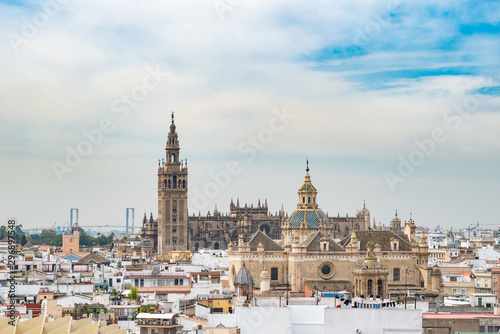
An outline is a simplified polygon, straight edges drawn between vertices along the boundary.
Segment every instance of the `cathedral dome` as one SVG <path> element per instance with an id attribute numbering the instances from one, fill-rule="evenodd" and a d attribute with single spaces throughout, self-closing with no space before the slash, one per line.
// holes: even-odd
<path id="1" fill-rule="evenodd" d="M 328 228 L 331 228 L 330 223 L 329 225 L 328 219 L 321 209 L 315 209 L 298 209 L 294 211 L 290 217 L 288 224 L 288 228 L 298 228 L 302 227 L 313 228 L 318 228 L 323 225 Z"/>
<path id="2" fill-rule="evenodd" d="M 311 178 L 309 174 L 309 170 L 308 161 L 307 162 L 306 175 L 302 186 L 298 190 L 298 197 L 299 199 L 297 208 L 291 215 L 287 223 L 287 227 L 292 228 L 318 228 L 322 227 L 331 228 L 327 217 L 324 213 L 318 206 L 316 199 L 317 195 L 317 190 L 311 182 Z"/>

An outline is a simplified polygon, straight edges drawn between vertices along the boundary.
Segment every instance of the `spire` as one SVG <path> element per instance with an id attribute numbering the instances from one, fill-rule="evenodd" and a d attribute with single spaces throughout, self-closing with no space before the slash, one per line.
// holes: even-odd
<path id="1" fill-rule="evenodd" d="M 306 172 L 308 175 L 309 171 L 308 160 L 306 157 Z"/>
<path id="2" fill-rule="evenodd" d="M 265 200 L 265 204 L 264 205 L 266 209 L 268 208 L 267 199 L 266 197 Z"/>
<path id="3" fill-rule="evenodd" d="M 395 213 L 395 217 L 397 220 L 398 216 L 398 213 L 396 208 Z"/>
<path id="4" fill-rule="evenodd" d="M 173 110 L 171 116 L 172 120 L 171 123 L 174 124 L 174 114 Z"/>

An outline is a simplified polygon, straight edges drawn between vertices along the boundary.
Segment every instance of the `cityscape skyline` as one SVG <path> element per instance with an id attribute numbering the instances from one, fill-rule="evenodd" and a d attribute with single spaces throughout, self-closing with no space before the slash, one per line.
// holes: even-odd
<path id="1" fill-rule="evenodd" d="M 369 2 L 308 5 L 281 1 L 270 4 L 239 3 L 224 11 L 214 3 L 154 4 L 117 1 L 91 5 L 77 1 L 48 8 L 30 1 L 10 1 L 0 4 L 1 22 L 0 60 L 5 64 L 0 82 L 2 110 L 0 114 L 0 218 L 4 223 L 13 216 L 26 228 L 67 223 L 70 208 L 79 208 L 81 225 L 125 225 L 125 208 L 135 208 L 135 225 L 141 224 L 143 212 L 157 217 L 157 163 L 162 159 L 173 110 L 179 136 L 181 159 L 187 159 L 189 171 L 189 214 L 217 210 L 227 213 L 231 199 L 250 204 L 267 199 L 270 211 L 293 212 L 297 203 L 297 190 L 302 183 L 308 158 L 312 183 L 318 188 L 318 206 L 330 216 L 354 215 L 365 203 L 375 220 L 387 226 L 397 209 L 403 221 L 412 216 L 418 226 L 466 227 L 471 224 L 499 224 L 495 210 L 499 197 L 500 130 L 498 68 L 498 9 L 490 2 L 405 2 L 377 3 Z"/>

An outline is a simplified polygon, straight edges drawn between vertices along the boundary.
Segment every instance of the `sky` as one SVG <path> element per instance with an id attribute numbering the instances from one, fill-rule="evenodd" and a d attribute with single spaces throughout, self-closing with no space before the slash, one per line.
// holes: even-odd
<path id="1" fill-rule="evenodd" d="M 318 205 L 330 215 L 353 215 L 366 204 L 376 222 L 388 225 L 396 210 L 404 221 L 412 216 L 418 226 L 466 227 L 479 222 L 486 228 L 497 228 L 500 179 L 498 174 L 500 159 L 500 3 L 496 1 L 325 1 L 307 2 L 291 0 L 261 1 L 230 0 L 210 1 L 51 0 L 31 1 L 0 1 L 0 222 L 5 225 L 11 217 L 26 228 L 64 226 L 69 220 L 71 208 L 78 208 L 80 225 L 124 225 L 126 208 L 134 208 L 136 227 L 145 213 L 157 216 L 157 160 L 165 157 L 165 145 L 173 111 L 181 148 L 181 159 L 188 159 L 189 214 L 229 210 L 230 199 L 255 205 L 266 199 L 272 213 L 283 207 L 290 214 L 297 206 L 297 190 L 303 183 L 307 158 L 312 182 L 318 190 Z"/>

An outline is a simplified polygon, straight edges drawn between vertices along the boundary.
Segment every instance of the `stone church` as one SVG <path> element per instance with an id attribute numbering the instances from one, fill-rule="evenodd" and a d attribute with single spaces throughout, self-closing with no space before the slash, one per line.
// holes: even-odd
<path id="1" fill-rule="evenodd" d="M 240 204 L 238 198 L 235 203 L 231 200 L 229 212 L 225 213 L 218 211 L 216 206 L 212 213 L 208 211 L 205 215 L 198 214 L 188 215 L 188 173 L 187 160 L 180 159 L 180 145 L 176 127 L 172 113 L 172 120 L 165 147 L 165 158 L 158 161 L 158 219 L 154 219 L 152 213 L 148 220 L 145 214 L 142 224 L 141 233 L 143 243 L 150 247 L 153 254 L 167 254 L 172 251 L 182 251 L 187 250 L 196 251 L 202 248 L 209 249 L 227 249 L 230 242 L 236 243 L 240 235 L 246 238 L 261 230 L 272 239 L 280 239 L 283 233 L 285 237 L 285 243 L 291 243 L 292 233 L 291 227 L 300 226 L 303 211 L 294 212 L 290 220 L 282 205 L 278 212 L 271 213 L 266 200 L 262 204 L 259 199 L 257 205 L 249 204 Z M 332 238 L 347 236 L 353 229 L 366 230 L 370 225 L 370 211 L 364 206 L 354 217 L 344 216 L 329 217 L 322 211 L 318 209 L 316 203 L 305 203 L 301 204 L 316 207 L 316 211 L 305 212 L 308 220 L 316 217 L 310 228 L 316 228 L 320 226 L 327 235 Z M 316 189 L 303 189 L 307 193 L 315 193 Z M 316 199 L 308 195 L 307 201 Z M 308 186 L 312 187 L 309 181 Z M 306 197 L 301 200 L 306 201 Z M 286 224 L 291 221 L 291 225 Z"/>
<path id="2" fill-rule="evenodd" d="M 231 243 L 228 250 L 229 260 L 229 284 L 233 289 L 238 272 L 244 268 L 250 272 L 257 290 L 261 289 L 261 283 L 266 289 L 283 290 L 289 288 L 292 292 L 309 294 L 314 291 L 349 291 L 357 295 L 387 298 L 389 294 L 396 295 L 403 295 L 406 289 L 432 295 L 438 294 L 441 287 L 439 270 L 428 267 L 428 248 L 424 232 L 417 241 L 415 235 L 416 226 L 413 220 L 407 221 L 401 231 L 401 221 L 397 216 L 393 219 L 389 231 L 381 227 L 362 225 L 357 226 L 344 238 L 335 238 L 336 227 L 318 206 L 316 189 L 313 185 L 307 168 L 304 182 L 298 191 L 298 201 L 297 208 L 281 226 L 281 239 L 275 240 L 261 231 L 256 232 L 248 238 L 240 236 L 237 243 Z M 362 214 L 370 214 L 363 207 Z"/>
<path id="3" fill-rule="evenodd" d="M 267 200 L 262 203 L 259 199 L 257 205 L 249 204 L 240 205 L 238 198 L 235 203 L 231 200 L 229 213 L 219 212 L 216 206 L 212 214 L 209 210 L 206 215 L 188 215 L 188 172 L 187 161 L 180 159 L 180 146 L 173 115 L 165 149 L 165 158 L 158 161 L 158 219 L 154 219 L 152 214 L 147 218 L 145 213 L 142 224 L 141 233 L 143 244 L 149 246 L 151 254 L 167 254 L 172 251 L 182 251 L 187 250 L 196 251 L 202 248 L 215 249 L 226 249 L 231 241 L 237 242 L 239 234 L 247 237 L 259 230 L 274 238 L 280 238 L 280 227 L 286 219 L 283 208 L 274 214 L 269 211 Z"/>

